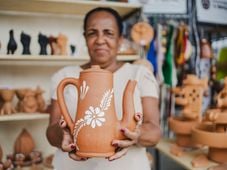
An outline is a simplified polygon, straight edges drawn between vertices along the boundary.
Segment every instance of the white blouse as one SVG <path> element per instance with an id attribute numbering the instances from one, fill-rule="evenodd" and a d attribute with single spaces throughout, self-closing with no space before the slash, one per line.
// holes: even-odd
<path id="1" fill-rule="evenodd" d="M 146 148 L 142 147 L 132 146 L 129 150 L 126 155 L 119 159 L 113 161 L 109 161 L 104 158 L 91 158 L 86 161 L 75 161 L 69 158 L 68 153 L 64 153 L 59 148 L 55 154 L 53 162 L 54 168 L 57 170 L 124 170 L 128 169 L 133 170 L 150 170 L 149 163 L 146 154 Z M 123 66 L 113 73 L 114 91 L 114 96 L 115 108 L 118 118 L 121 119 L 122 117 L 122 99 L 124 90 L 128 80 L 137 80 L 137 84 L 134 95 L 134 103 L 136 112 L 142 112 L 141 97 L 145 97 L 148 96 L 158 98 L 159 94 L 159 90 L 158 85 L 153 74 L 145 67 L 141 65 L 133 65 L 126 62 Z M 79 66 L 67 66 L 55 73 L 52 78 L 51 93 L 52 99 L 57 99 L 57 95 L 56 90 L 58 85 L 61 80 L 67 77 L 71 77 L 78 78 L 81 70 L 83 69 Z M 69 112 L 74 121 L 77 108 L 77 91 L 75 86 L 69 85 L 65 89 L 64 93 L 65 97 L 65 101 Z"/>

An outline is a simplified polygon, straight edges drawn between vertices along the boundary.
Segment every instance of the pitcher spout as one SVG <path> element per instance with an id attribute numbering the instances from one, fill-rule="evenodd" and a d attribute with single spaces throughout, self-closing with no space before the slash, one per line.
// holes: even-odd
<path id="1" fill-rule="evenodd" d="M 134 93 L 137 82 L 134 80 L 129 80 L 126 86 L 123 97 L 123 115 L 121 123 L 121 127 L 125 127 L 129 129 L 130 130 L 134 130 L 136 125 L 136 122 L 134 117 L 135 115 L 134 98 Z"/>

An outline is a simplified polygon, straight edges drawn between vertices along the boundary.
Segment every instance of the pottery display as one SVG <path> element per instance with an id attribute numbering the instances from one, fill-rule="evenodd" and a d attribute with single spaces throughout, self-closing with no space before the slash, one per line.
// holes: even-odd
<path id="1" fill-rule="evenodd" d="M 20 36 L 20 40 L 22 44 L 23 48 L 22 54 L 29 55 L 31 54 L 30 49 L 31 36 L 23 32 L 22 32 Z"/>
<path id="2" fill-rule="evenodd" d="M 47 55 L 47 45 L 49 44 L 49 40 L 48 37 L 40 33 L 39 32 L 38 38 L 38 42 L 40 46 L 40 53 L 38 54 L 43 55 Z"/>
<path id="3" fill-rule="evenodd" d="M 208 80 L 206 79 L 201 80 L 197 77 L 194 75 L 187 75 L 186 79 L 183 80 L 183 84 L 182 87 L 177 87 L 172 89 L 173 94 L 175 94 L 175 100 L 176 104 L 183 106 L 183 108 L 179 116 L 171 117 L 168 120 L 169 126 L 171 130 L 175 133 L 176 137 L 176 142 L 179 146 L 186 147 L 194 147 L 197 145 L 191 139 L 191 129 L 201 121 L 202 103 L 204 93 L 208 86 Z"/>
<path id="4" fill-rule="evenodd" d="M 27 89 L 24 95 L 24 97 L 21 104 L 22 106 L 22 111 L 28 113 L 33 113 L 38 111 L 38 104 L 36 98 L 36 91 L 31 89 Z"/>
<path id="5" fill-rule="evenodd" d="M 7 45 L 7 54 L 14 54 L 14 52 L 15 52 L 17 48 L 17 44 L 14 37 L 14 31 L 12 30 L 9 31 L 9 37 L 10 35 L 9 41 Z"/>
<path id="6" fill-rule="evenodd" d="M 57 37 L 51 36 L 48 38 L 51 49 L 51 55 L 59 54 L 59 50 L 57 44 Z"/>
<path id="7" fill-rule="evenodd" d="M 0 89 L 0 95 L 3 103 L 0 109 L 0 115 L 8 115 L 16 112 L 16 110 L 12 103 L 13 98 L 15 94 L 15 90 L 11 89 Z"/>
<path id="8" fill-rule="evenodd" d="M 217 108 L 215 109 L 209 109 L 206 113 L 202 122 L 198 125 L 192 128 L 192 137 L 195 142 L 205 145 L 209 147 L 208 156 L 208 158 L 216 162 L 221 163 L 227 163 L 227 134 L 226 136 L 227 130 L 227 80 L 227 76 L 225 79 L 225 85 L 222 91 L 218 94 L 217 99 Z"/>
<path id="9" fill-rule="evenodd" d="M 46 108 L 46 104 L 44 99 L 43 96 L 44 90 L 42 90 L 38 85 L 35 91 L 36 91 L 36 100 L 38 107 L 37 111 L 40 112 L 45 112 Z"/>
<path id="10" fill-rule="evenodd" d="M 78 79 L 74 78 L 66 78 L 59 83 L 57 90 L 58 102 L 63 116 L 68 125 L 73 136 L 74 142 L 76 146 L 76 154 L 82 157 L 107 157 L 113 155 L 115 152 L 115 147 L 111 145 L 112 139 L 123 139 L 125 138 L 120 129 L 125 127 L 131 130 L 135 129 L 136 123 L 134 119 L 134 114 L 135 114 L 133 97 L 134 91 L 136 85 L 136 81 L 130 80 L 127 85 L 124 92 L 123 101 L 123 115 L 122 120 L 118 120 L 115 110 L 114 99 L 113 78 L 113 74 L 106 70 L 100 69 L 99 65 L 93 65 L 92 67 L 84 71 L 80 72 L 80 76 Z M 71 84 L 77 87 L 78 93 L 78 102 L 74 104 L 77 105 L 77 111 L 76 118 L 71 118 L 66 107 L 63 93 L 65 86 Z"/>
<path id="11" fill-rule="evenodd" d="M 68 37 L 67 39 L 66 35 L 60 33 L 57 38 L 57 43 L 59 50 L 59 55 L 67 55 L 67 47 Z"/>
<path id="12" fill-rule="evenodd" d="M 16 110 L 19 112 L 23 112 L 23 101 L 25 94 L 28 89 L 29 88 L 19 88 L 21 89 L 16 89 L 15 91 L 16 97 L 17 95 L 18 101 L 16 106 Z"/>

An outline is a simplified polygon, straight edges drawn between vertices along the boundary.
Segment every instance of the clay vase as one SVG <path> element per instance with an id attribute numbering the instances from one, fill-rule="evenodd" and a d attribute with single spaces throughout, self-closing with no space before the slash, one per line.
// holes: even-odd
<path id="1" fill-rule="evenodd" d="M 40 53 L 38 54 L 43 55 L 47 55 L 47 46 L 49 42 L 48 37 L 40 33 L 39 32 L 38 38 L 38 42 L 40 46 Z"/>
<path id="2" fill-rule="evenodd" d="M 13 105 L 12 102 L 13 98 L 15 94 L 15 90 L 9 89 L 1 89 L 0 91 L 1 97 L 3 101 L 3 104 L 0 110 L 0 115 L 4 115 L 6 114 L 8 115 L 16 112 L 16 110 Z"/>
<path id="3" fill-rule="evenodd" d="M 35 143 L 32 137 L 29 132 L 25 129 L 24 128 L 17 138 L 14 145 L 14 154 L 23 154 L 25 156 L 29 156 L 29 154 L 33 151 L 35 147 Z"/>
<path id="4" fill-rule="evenodd" d="M 52 36 L 51 36 L 48 38 L 51 49 L 51 55 L 54 55 L 59 54 L 59 51 L 57 43 L 57 38 Z"/>
<path id="5" fill-rule="evenodd" d="M 136 84 L 136 81 L 130 80 L 127 85 L 124 92 L 123 101 L 123 116 L 122 120 L 118 120 L 116 115 L 114 102 L 113 79 L 113 74 L 106 70 L 100 69 L 100 66 L 95 65 L 90 68 L 81 72 L 79 79 L 73 78 L 67 78 L 62 80 L 58 86 L 57 91 L 58 100 L 62 115 L 67 123 L 73 136 L 74 142 L 76 145 L 76 154 L 81 157 L 107 157 L 113 155 L 115 152 L 115 147 L 111 145 L 112 139 L 123 139 L 125 138 L 120 130 L 123 126 L 131 130 L 134 130 L 136 123 L 134 119 L 135 109 L 134 111 L 133 95 Z M 77 105 L 77 111 L 75 121 L 73 121 L 68 112 L 63 95 L 63 91 L 66 85 L 71 84 L 77 87 L 78 93 L 78 101 L 74 101 Z"/>
<path id="6" fill-rule="evenodd" d="M 9 33 L 9 37 L 10 35 L 9 41 L 7 45 L 7 54 L 14 54 L 14 52 L 15 52 L 17 48 L 17 44 L 14 38 L 14 34 L 13 30 L 10 30 Z"/>
<path id="7" fill-rule="evenodd" d="M 23 102 L 22 102 L 26 93 L 26 91 L 29 89 L 27 88 L 23 88 L 19 89 L 15 89 L 17 90 L 15 92 L 18 99 L 17 105 L 16 106 L 16 110 L 19 112 L 23 112 Z"/>
<path id="8" fill-rule="evenodd" d="M 27 34 L 26 35 L 23 31 L 20 36 L 20 40 L 22 44 L 23 48 L 22 54 L 29 55 L 31 54 L 30 49 L 31 36 Z"/>

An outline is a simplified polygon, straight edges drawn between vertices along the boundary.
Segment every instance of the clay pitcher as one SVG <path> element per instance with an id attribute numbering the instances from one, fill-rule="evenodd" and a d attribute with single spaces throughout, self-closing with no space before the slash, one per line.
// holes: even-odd
<path id="1" fill-rule="evenodd" d="M 60 82 L 57 89 L 57 93 L 59 105 L 63 116 L 69 127 L 73 137 L 76 148 L 76 155 L 83 157 L 107 157 L 113 155 L 115 152 L 115 147 L 112 146 L 111 143 L 113 139 L 125 139 L 120 130 L 122 127 L 126 127 L 132 131 L 135 127 L 136 123 L 134 119 L 135 112 L 134 107 L 133 95 L 136 83 L 137 82 L 131 80 L 128 82 L 124 92 L 123 101 L 123 115 L 122 120 L 118 120 L 115 110 L 114 100 L 113 83 L 113 74 L 106 70 L 100 69 L 99 65 L 95 65 L 90 68 L 81 72 L 78 79 L 74 78 L 66 78 Z M 76 86 L 78 93 L 78 101 L 74 103 L 77 104 L 77 111 L 76 118 L 71 118 L 68 112 L 65 102 L 63 94 L 64 89 L 69 83 Z"/>

